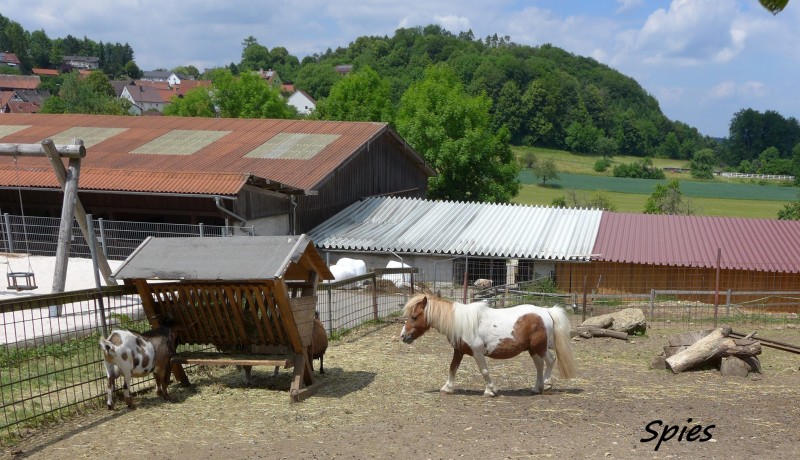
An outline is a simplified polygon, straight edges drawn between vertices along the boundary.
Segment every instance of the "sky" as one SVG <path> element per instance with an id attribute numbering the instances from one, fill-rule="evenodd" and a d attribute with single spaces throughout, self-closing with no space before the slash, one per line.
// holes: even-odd
<path id="1" fill-rule="evenodd" d="M 800 0 L 791 0 L 785 11 L 773 16 L 755 0 L 524 0 L 406 0 L 401 2 L 382 0 L 297 0 L 273 2 L 250 0 L 191 0 L 183 2 L 167 2 L 148 0 L 0 0 L 0 13 L 31 31 L 43 29 L 51 39 L 72 35 L 100 42 L 127 43 L 133 48 L 135 61 L 142 70 L 192 65 L 202 70 L 241 61 L 242 41 L 250 35 L 269 49 L 281 46 L 302 60 L 304 56 L 346 46 L 360 36 L 392 36 L 397 28 L 437 24 L 454 34 L 471 29 L 476 37 L 507 36 L 515 43 L 533 46 L 549 43 L 578 55 L 591 57 L 637 80 L 647 92 L 657 99 L 665 116 L 698 128 L 702 134 L 726 138 L 731 118 L 739 110 L 750 108 L 763 112 L 769 109 L 800 120 L 800 93 L 797 86 L 800 64 Z"/>

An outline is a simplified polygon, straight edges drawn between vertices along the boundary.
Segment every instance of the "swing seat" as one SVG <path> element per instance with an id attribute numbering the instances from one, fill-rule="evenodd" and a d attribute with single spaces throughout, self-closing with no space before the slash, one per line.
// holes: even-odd
<path id="1" fill-rule="evenodd" d="M 7 275 L 8 289 L 17 291 L 32 290 L 39 288 L 36 284 L 35 275 L 33 272 L 8 272 Z"/>

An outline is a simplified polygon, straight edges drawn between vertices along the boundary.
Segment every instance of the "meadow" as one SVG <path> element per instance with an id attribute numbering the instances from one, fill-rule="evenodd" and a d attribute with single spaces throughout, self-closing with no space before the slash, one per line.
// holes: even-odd
<path id="1" fill-rule="evenodd" d="M 762 218 L 776 218 L 778 212 L 786 203 L 797 200 L 800 189 L 775 181 L 718 178 L 703 181 L 692 178 L 689 173 L 666 173 L 666 180 L 656 180 L 621 178 L 613 177 L 611 170 L 614 165 L 642 160 L 638 157 L 622 156 L 613 156 L 611 167 L 604 172 L 594 171 L 594 165 L 599 156 L 579 155 L 557 150 L 523 147 L 512 147 L 521 162 L 529 151 L 539 160 L 552 159 L 559 173 L 560 178 L 543 185 L 529 169 L 523 169 L 520 175 L 521 186 L 519 195 L 512 201 L 519 204 L 542 205 L 551 205 L 555 199 L 567 196 L 573 192 L 582 200 L 589 200 L 601 190 L 618 212 L 642 212 L 646 201 L 653 192 L 657 184 L 677 178 L 680 182 L 680 190 L 699 215 Z M 689 161 L 655 158 L 652 163 L 659 168 L 689 168 Z"/>

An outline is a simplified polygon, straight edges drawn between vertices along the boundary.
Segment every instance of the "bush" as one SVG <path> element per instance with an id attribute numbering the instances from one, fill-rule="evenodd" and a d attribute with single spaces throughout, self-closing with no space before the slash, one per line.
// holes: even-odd
<path id="1" fill-rule="evenodd" d="M 595 162 L 594 167 L 594 171 L 599 172 L 605 172 L 611 165 L 611 160 L 608 158 L 604 157 L 604 158 L 599 159 Z"/>
<path id="2" fill-rule="evenodd" d="M 640 161 L 631 163 L 625 163 L 615 166 L 613 170 L 613 175 L 616 177 L 638 178 L 647 179 L 665 179 L 665 175 L 663 171 L 653 166 L 652 159 L 646 158 Z"/>

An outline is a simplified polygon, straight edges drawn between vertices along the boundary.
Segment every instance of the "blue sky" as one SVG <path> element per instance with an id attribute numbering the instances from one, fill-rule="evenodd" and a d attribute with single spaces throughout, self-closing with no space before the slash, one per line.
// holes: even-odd
<path id="1" fill-rule="evenodd" d="M 397 28 L 438 24 L 454 33 L 471 29 L 478 38 L 496 33 L 526 46 L 550 43 L 579 55 L 592 57 L 636 79 L 657 100 L 666 116 L 698 128 L 704 134 L 725 137 L 733 114 L 740 109 L 775 110 L 787 117 L 800 118 L 800 93 L 797 82 L 800 69 L 800 0 L 791 0 L 787 9 L 775 16 L 764 10 L 756 0 L 684 0 L 662 1 L 634 0 L 532 0 L 524 1 L 502 0 L 406 0 L 402 2 L 379 0 L 296 0 L 280 2 L 211 0 L 178 2 L 143 0 L 0 0 L 0 14 L 20 23 L 28 31 L 44 29 L 51 39 L 71 35 L 96 41 L 129 43 L 134 48 L 136 63 L 144 70 L 192 65 L 201 70 L 240 61 L 243 39 L 251 35 L 267 48 L 282 46 L 299 57 L 347 45 L 360 35 L 392 35 Z"/>

